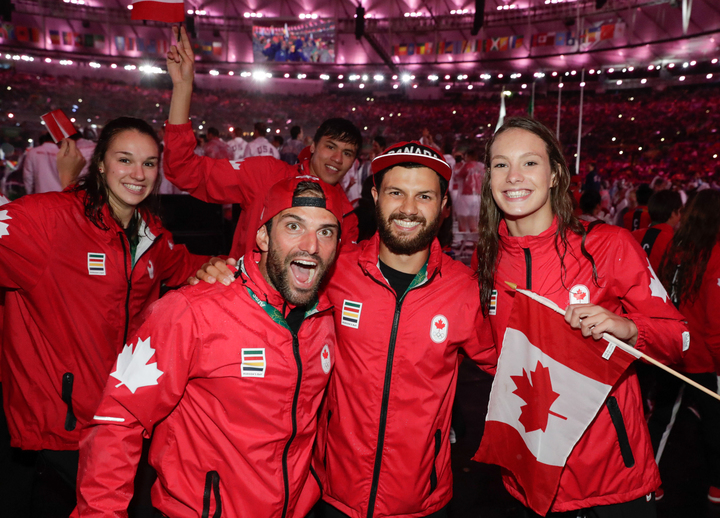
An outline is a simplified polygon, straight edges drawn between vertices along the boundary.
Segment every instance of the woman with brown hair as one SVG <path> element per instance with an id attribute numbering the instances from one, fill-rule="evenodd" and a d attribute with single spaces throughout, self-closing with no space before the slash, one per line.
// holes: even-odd
<path id="1" fill-rule="evenodd" d="M 507 120 L 487 144 L 486 155 L 487 172 L 483 181 L 479 224 L 478 271 L 483 312 L 488 318 L 495 344 L 499 354 L 515 294 L 503 281 L 510 281 L 567 308 L 565 320 L 584 335 L 598 339 L 607 332 L 666 363 L 676 361 L 681 355 L 685 328 L 650 266 L 643 251 L 627 231 L 608 225 L 593 225 L 581 222 L 575 217 L 569 192 L 570 175 L 558 141 L 542 123 L 528 118 L 513 118 Z M 549 516 L 588 516 L 617 517 L 622 516 L 655 517 L 655 506 L 652 494 L 660 482 L 643 414 L 639 387 L 634 370 L 631 366 L 611 391 L 604 405 L 576 445 L 563 468 L 558 491 L 554 494 Z M 523 505 L 527 505 L 526 496 L 511 473 L 503 472 L 504 485 Z M 526 516 L 536 516 L 526 508 Z"/>
<path id="2" fill-rule="evenodd" d="M 699 191 L 683 212 L 679 228 L 675 232 L 659 268 L 659 278 L 668 290 L 673 301 L 687 320 L 692 345 L 680 364 L 674 366 L 690 378 L 713 391 L 718 389 L 717 374 L 720 370 L 720 314 L 717 309 L 720 302 L 720 212 L 720 192 L 710 189 Z M 700 413 L 701 446 L 709 477 L 708 499 L 714 503 L 720 503 L 720 406 L 708 396 L 690 388 L 685 394 Z M 659 464 L 665 443 L 672 427 L 673 407 L 683 399 L 684 386 L 674 378 L 660 373 L 655 407 L 648 423 L 650 428 L 657 459 Z"/>
<path id="3" fill-rule="evenodd" d="M 180 286 L 208 257 L 191 255 L 182 245 L 175 245 L 153 210 L 160 160 L 159 141 L 152 127 L 141 119 L 122 117 L 105 124 L 86 174 L 77 185 L 60 192 L 29 195 L 3 206 L 0 212 L 0 287 L 7 288 L 1 361 L 3 402 L 13 447 L 39 452 L 38 465 L 54 468 L 73 496 L 77 472 L 80 431 L 91 421 L 105 384 L 130 331 L 139 324 L 142 312 L 159 297 L 161 285 Z M 17 496 L 1 494 L 4 502 Z"/>

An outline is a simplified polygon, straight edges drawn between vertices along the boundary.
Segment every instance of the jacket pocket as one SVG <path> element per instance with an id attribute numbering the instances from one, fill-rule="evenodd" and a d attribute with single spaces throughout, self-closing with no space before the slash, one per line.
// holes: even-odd
<path id="1" fill-rule="evenodd" d="M 441 430 L 437 429 L 434 435 L 434 453 L 432 469 L 430 477 L 430 494 L 432 494 L 436 488 L 438 483 L 437 476 L 437 471 L 436 466 L 437 458 L 439 454 L 441 445 Z"/>
<path id="2" fill-rule="evenodd" d="M 205 486 L 203 496 L 203 505 L 202 518 L 209 518 L 210 507 L 211 501 L 211 497 L 214 497 L 215 503 L 215 511 L 212 518 L 220 518 L 222 514 L 222 509 L 219 485 L 220 479 L 219 474 L 215 471 L 209 471 L 206 475 Z"/>
<path id="3" fill-rule="evenodd" d="M 74 374 L 67 372 L 62 375 L 62 384 L 61 397 L 63 402 L 67 405 L 67 409 L 64 427 L 66 431 L 73 431 L 76 427 L 76 418 L 73 411 L 72 402 L 72 396 L 74 380 Z"/>
<path id="4" fill-rule="evenodd" d="M 626 467 L 630 468 L 635 465 L 634 457 L 632 452 L 622 414 L 616 399 L 615 397 L 611 396 L 606 399 L 606 405 L 611 419 L 616 431 L 621 454 Z"/>

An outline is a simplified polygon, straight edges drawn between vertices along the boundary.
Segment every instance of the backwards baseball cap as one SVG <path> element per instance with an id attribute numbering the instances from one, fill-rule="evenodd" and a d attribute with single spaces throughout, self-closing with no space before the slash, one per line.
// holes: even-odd
<path id="1" fill-rule="evenodd" d="M 415 141 L 409 142 L 400 142 L 388 148 L 380 155 L 375 158 L 371 164 L 373 175 L 392 166 L 407 162 L 420 164 L 433 170 L 442 177 L 449 182 L 451 177 L 452 171 L 448 163 L 444 160 L 443 156 L 434 149 Z"/>
<path id="2" fill-rule="evenodd" d="M 325 209 L 333 214 L 341 226 L 343 217 L 343 209 L 342 198 L 338 189 L 322 181 L 317 177 L 306 175 L 300 175 L 283 179 L 271 187 L 267 194 L 259 220 L 258 228 L 284 210 L 294 207 L 316 207 Z M 294 196 L 295 191 L 301 182 L 309 182 L 319 185 L 326 199 L 312 196 Z"/>

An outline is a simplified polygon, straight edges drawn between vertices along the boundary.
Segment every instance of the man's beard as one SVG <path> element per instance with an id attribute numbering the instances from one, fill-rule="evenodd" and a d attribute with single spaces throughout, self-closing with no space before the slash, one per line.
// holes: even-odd
<path id="1" fill-rule="evenodd" d="M 416 215 L 408 216 L 401 214 L 392 214 L 386 219 L 382 213 L 378 203 L 375 208 L 379 237 L 385 245 L 391 253 L 398 255 L 412 255 L 428 248 L 437 234 L 440 227 L 440 213 L 429 225 L 426 220 L 422 215 Z M 397 236 L 392 232 L 392 221 L 396 219 L 408 221 L 419 222 L 422 226 L 419 232 L 413 237 L 408 239 L 404 239 Z"/>
<path id="2" fill-rule="evenodd" d="M 327 269 L 327 264 L 317 255 L 298 252 L 294 254 L 286 256 L 284 260 L 280 257 L 278 249 L 273 246 L 272 240 L 270 240 L 266 266 L 267 274 L 272 285 L 281 295 L 286 301 L 295 306 L 305 306 L 315 299 L 319 290 L 322 280 Z M 310 288 L 302 289 L 295 287 L 291 284 L 290 275 L 292 275 L 290 264 L 294 261 L 300 259 L 312 259 L 318 262 L 313 279 L 314 283 Z"/>

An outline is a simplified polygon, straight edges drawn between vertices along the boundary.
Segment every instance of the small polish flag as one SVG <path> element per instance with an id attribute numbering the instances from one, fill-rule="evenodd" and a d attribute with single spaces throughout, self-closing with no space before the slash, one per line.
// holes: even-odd
<path id="1" fill-rule="evenodd" d="M 131 20 L 149 20 L 170 23 L 177 23 L 185 21 L 185 10 L 183 0 L 132 0 L 132 8 Z"/>
<path id="2" fill-rule="evenodd" d="M 59 142 L 65 138 L 69 137 L 77 133 L 77 131 L 73 124 L 64 112 L 61 109 L 57 109 L 40 116 L 55 143 Z"/>

